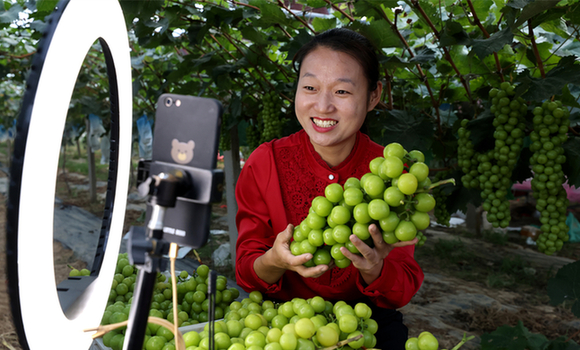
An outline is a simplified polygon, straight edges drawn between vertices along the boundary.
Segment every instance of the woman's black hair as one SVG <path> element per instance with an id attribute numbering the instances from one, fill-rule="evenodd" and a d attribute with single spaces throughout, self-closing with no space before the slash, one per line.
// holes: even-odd
<path id="1" fill-rule="evenodd" d="M 345 53 L 357 60 L 363 69 L 368 82 L 369 93 L 377 88 L 377 83 L 379 80 L 379 64 L 376 49 L 372 43 L 363 35 L 349 29 L 343 28 L 335 28 L 326 31 L 313 37 L 309 42 L 301 47 L 294 56 L 292 63 L 293 69 L 299 74 L 302 61 L 309 53 L 319 47 L 325 47 L 336 51 Z"/>

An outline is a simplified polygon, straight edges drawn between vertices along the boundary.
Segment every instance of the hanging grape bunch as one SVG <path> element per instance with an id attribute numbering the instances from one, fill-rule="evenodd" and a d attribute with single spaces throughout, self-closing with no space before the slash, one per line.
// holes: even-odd
<path id="1" fill-rule="evenodd" d="M 540 222 L 542 232 L 537 240 L 538 250 L 546 254 L 551 255 L 562 248 L 563 243 L 569 240 L 568 232 L 569 228 L 566 224 L 566 213 L 569 203 L 566 192 L 562 185 L 567 181 L 561 167 L 566 161 L 562 144 L 566 141 L 568 128 L 570 124 L 568 110 L 562 107 L 561 101 L 543 102 L 542 107 L 535 107 L 533 111 L 533 130 L 530 134 L 532 156 L 530 162 L 534 175 L 531 182 L 533 196 L 536 200 L 536 208 L 541 214 Z"/>
<path id="2" fill-rule="evenodd" d="M 458 153 L 457 151 L 458 164 L 464 174 L 461 178 L 461 180 L 465 188 L 470 188 L 479 189 L 480 184 L 478 178 L 480 174 L 477 170 L 478 161 L 474 149 L 472 141 L 469 139 L 471 132 L 467 128 L 468 119 L 463 119 L 461 122 L 461 126 L 458 130 Z"/>
<path id="3" fill-rule="evenodd" d="M 254 120 L 250 120 L 248 125 L 246 128 L 246 139 L 248 146 L 250 148 L 250 152 L 254 150 L 260 145 L 261 141 L 261 133 L 257 126 Z"/>
<path id="4" fill-rule="evenodd" d="M 281 103 L 279 96 L 274 90 L 265 94 L 263 98 L 263 108 L 259 115 L 259 118 L 262 122 L 262 133 L 261 142 L 266 142 L 276 138 L 280 138 L 282 134 L 283 121 L 280 119 Z"/>
<path id="5" fill-rule="evenodd" d="M 433 188 L 432 193 L 436 203 L 434 210 L 434 215 L 438 223 L 445 226 L 449 227 L 450 214 L 447 208 L 446 201 L 448 196 L 442 189 L 443 186 L 440 186 Z M 449 176 L 450 171 L 441 171 L 436 174 L 434 178 L 436 182 L 444 179 Z"/>
<path id="6" fill-rule="evenodd" d="M 522 148 L 525 134 L 525 122 L 524 117 L 527 110 L 527 106 L 522 98 L 515 97 L 514 86 L 508 82 L 503 82 L 499 88 L 490 89 L 491 104 L 490 110 L 495 116 L 493 123 L 495 130 L 493 135 L 495 140 L 494 148 L 486 153 L 477 156 L 481 196 L 484 201 L 482 207 L 487 213 L 487 220 L 495 227 L 505 228 L 509 225 L 511 218 L 509 201 L 506 197 L 511 188 L 511 176 Z"/>
<path id="7" fill-rule="evenodd" d="M 402 241 L 411 241 L 416 237 L 420 237 L 419 246 L 426 240 L 420 231 L 426 229 L 430 223 L 429 213 L 435 206 L 435 200 L 429 191 L 436 186 L 455 181 L 451 178 L 432 185 L 429 176 L 429 168 L 424 162 L 424 155 L 418 150 L 407 152 L 399 143 L 391 143 L 384 148 L 383 156 L 373 159 L 369 164 L 369 171 L 359 179 L 352 177 L 346 180 L 344 186 L 334 183 L 327 185 L 323 195 L 313 198 L 308 216 L 295 228 L 290 248 L 293 255 L 312 253 L 314 258 L 304 265 L 311 266 L 330 263 L 332 259 L 337 267 L 344 268 L 352 263 L 341 251 L 342 246 L 356 254 L 360 254 L 357 249 L 348 239 L 352 233 L 371 247 L 374 245 L 368 229 L 371 224 L 375 224 L 381 229 L 385 243 L 392 244 Z"/>

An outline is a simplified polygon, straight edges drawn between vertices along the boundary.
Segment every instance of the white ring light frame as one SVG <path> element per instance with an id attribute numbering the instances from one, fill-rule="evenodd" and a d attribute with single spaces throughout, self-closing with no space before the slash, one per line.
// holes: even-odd
<path id="1" fill-rule="evenodd" d="M 62 0 L 53 14 L 34 59 L 19 120 L 12 165 L 7 224 L 7 248 L 9 288 L 13 316 L 23 349 L 46 349 L 49 339 L 59 339 L 58 348 L 76 350 L 89 348 L 92 342 L 91 334 L 83 330 L 98 326 L 104 312 L 110 291 L 121 241 L 128 187 L 132 130 L 132 95 L 130 53 L 124 17 L 118 0 Z M 112 123 L 117 122 L 112 133 L 110 172 L 106 204 L 110 205 L 110 212 L 104 216 L 100 243 L 95 260 L 98 266 L 93 266 L 92 275 L 98 275 L 64 314 L 58 297 L 54 272 L 53 233 L 55 187 L 61 141 L 70 101 L 80 68 L 88 51 L 96 40 L 100 40 L 106 59 L 110 87 Z M 34 278 L 29 277 L 33 270 Z"/>

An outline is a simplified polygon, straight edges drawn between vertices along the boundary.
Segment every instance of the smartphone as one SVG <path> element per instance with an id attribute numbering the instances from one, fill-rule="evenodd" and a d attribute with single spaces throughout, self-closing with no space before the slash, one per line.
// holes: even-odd
<path id="1" fill-rule="evenodd" d="M 221 183 L 223 183 L 223 171 L 216 169 L 221 118 L 223 110 L 220 102 L 214 99 L 174 94 L 162 94 L 157 102 L 153 139 L 152 157 L 148 171 L 151 176 L 162 173 L 185 172 L 190 179 L 191 185 L 188 191 L 177 197 L 176 206 L 165 210 L 164 221 L 163 238 L 168 241 L 198 249 L 207 243 L 211 218 L 211 204 L 221 199 Z M 149 202 L 146 213 L 146 223 L 149 223 L 153 207 Z"/>

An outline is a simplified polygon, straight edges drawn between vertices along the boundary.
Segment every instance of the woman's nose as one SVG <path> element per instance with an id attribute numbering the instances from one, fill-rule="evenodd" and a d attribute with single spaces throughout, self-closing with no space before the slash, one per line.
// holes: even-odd
<path id="1" fill-rule="evenodd" d="M 329 113 L 334 111 L 335 109 L 334 101 L 333 97 L 331 93 L 324 92 L 318 96 L 316 107 L 317 112 L 324 113 Z"/>

